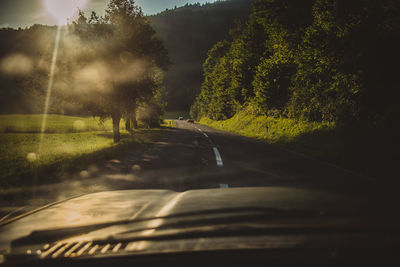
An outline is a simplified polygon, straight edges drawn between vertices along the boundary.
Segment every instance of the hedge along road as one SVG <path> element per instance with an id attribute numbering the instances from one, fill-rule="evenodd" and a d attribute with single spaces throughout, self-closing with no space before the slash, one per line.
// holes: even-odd
<path id="1" fill-rule="evenodd" d="M 9 194 L 1 200 L 0 217 L 11 216 L 42 206 L 51 202 L 86 193 L 114 190 L 137 189 L 166 189 L 178 191 L 184 191 L 194 189 L 263 186 L 279 186 L 317 189 L 321 191 L 357 194 L 369 194 L 378 192 L 378 182 L 363 177 L 334 166 L 276 146 L 252 139 L 234 134 L 217 130 L 198 124 L 177 120 L 176 127 L 165 130 L 161 135 L 123 157 L 105 161 L 100 164 L 90 166 L 86 169 L 67 177 L 61 182 L 54 184 L 41 185 L 34 188 L 26 188 Z M 382 193 L 387 189 L 383 188 Z"/>

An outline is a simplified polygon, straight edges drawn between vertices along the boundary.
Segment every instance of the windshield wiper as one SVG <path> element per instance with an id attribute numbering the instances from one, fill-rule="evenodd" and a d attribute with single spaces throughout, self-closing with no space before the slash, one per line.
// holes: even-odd
<path id="1" fill-rule="evenodd" d="M 139 218 L 103 223 L 64 228 L 34 231 L 28 236 L 12 241 L 12 246 L 53 242 L 70 237 L 86 234 L 98 230 L 113 226 L 123 226 L 131 224 L 132 229 L 119 232 L 124 234 L 135 233 L 148 230 L 175 229 L 183 229 L 187 227 L 217 224 L 229 224 L 241 222 L 255 222 L 260 220 L 289 218 L 310 217 L 320 216 L 319 212 L 307 210 L 288 210 L 269 208 L 247 207 L 241 208 L 217 209 L 181 213 L 165 216 L 160 216 L 149 218 Z M 148 227 L 151 221 L 160 220 L 166 221 L 161 224 L 154 227 Z M 167 222 L 174 219 L 180 219 L 176 221 Z M 140 227 L 142 223 L 148 225 Z"/>

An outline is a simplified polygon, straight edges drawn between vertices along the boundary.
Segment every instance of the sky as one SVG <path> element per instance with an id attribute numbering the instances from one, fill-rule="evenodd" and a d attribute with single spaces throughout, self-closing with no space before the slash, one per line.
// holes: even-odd
<path id="1" fill-rule="evenodd" d="M 0 28 L 9 27 L 16 28 L 20 27 L 24 28 L 36 24 L 55 25 L 58 21 L 49 14 L 44 6 L 44 0 L 0 0 Z M 172 8 L 182 6 L 188 3 L 200 3 L 213 2 L 216 0 L 135 0 L 136 4 L 142 8 L 143 12 L 147 15 L 159 13 L 167 8 Z M 87 0 L 86 8 L 83 11 L 90 12 L 93 10 L 99 14 L 103 14 L 109 0 Z M 57 1 L 61 0 L 54 0 Z"/>

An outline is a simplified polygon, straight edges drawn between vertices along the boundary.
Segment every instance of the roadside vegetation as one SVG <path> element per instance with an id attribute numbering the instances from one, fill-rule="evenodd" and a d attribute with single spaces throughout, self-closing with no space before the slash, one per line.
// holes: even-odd
<path id="1" fill-rule="evenodd" d="M 246 23 L 238 23 L 230 32 L 230 37 L 217 43 L 209 51 L 203 66 L 204 80 L 201 91 L 191 108 L 191 115 L 197 119 L 205 116 L 215 120 L 225 120 L 233 117 L 236 113 L 249 106 L 260 115 L 280 116 L 293 119 L 314 122 L 334 122 L 339 124 L 370 123 L 393 130 L 398 124 L 400 116 L 396 95 L 398 90 L 397 66 L 400 59 L 400 7 L 397 0 L 356 0 L 352 1 L 340 0 L 253 0 L 252 11 Z"/>
<path id="2" fill-rule="evenodd" d="M 199 123 L 218 129 L 233 132 L 242 135 L 263 140 L 265 140 L 270 143 L 288 143 L 292 141 L 297 137 L 301 135 L 316 131 L 323 131 L 335 129 L 335 124 L 327 122 L 312 122 L 298 121 L 286 118 L 277 118 L 266 116 L 253 115 L 249 110 L 242 110 L 229 119 L 217 121 L 204 117 L 199 121 Z"/>
<path id="3" fill-rule="evenodd" d="M 174 120 L 164 120 L 164 123 L 160 126 L 162 126 L 170 128 L 176 128 L 177 124 L 176 126 L 176 121 Z"/>

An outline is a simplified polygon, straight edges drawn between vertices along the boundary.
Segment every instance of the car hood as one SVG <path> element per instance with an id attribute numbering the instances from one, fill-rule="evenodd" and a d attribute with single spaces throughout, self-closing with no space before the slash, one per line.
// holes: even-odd
<path id="1" fill-rule="evenodd" d="M 340 217 L 356 223 L 363 221 L 371 222 L 371 220 L 352 220 L 362 214 L 370 214 L 375 212 L 371 210 L 371 205 L 364 203 L 363 198 L 302 189 L 278 187 L 259 187 L 255 188 L 238 188 L 194 190 L 183 192 L 177 192 L 166 190 L 135 190 L 113 191 L 89 194 L 53 204 L 29 214 L 24 215 L 17 219 L 4 223 L 0 230 L 0 248 L 3 254 L 9 252 L 13 241 L 29 236 L 32 232 L 99 224 L 106 224 L 124 221 L 139 221 L 145 218 L 160 218 L 183 214 L 199 214 L 203 211 L 211 211 L 222 212 L 227 210 L 266 209 L 285 211 L 306 211 L 305 215 L 313 214 L 322 217 Z M 162 219 L 157 222 L 152 221 L 150 227 L 155 228 L 163 224 Z"/>

